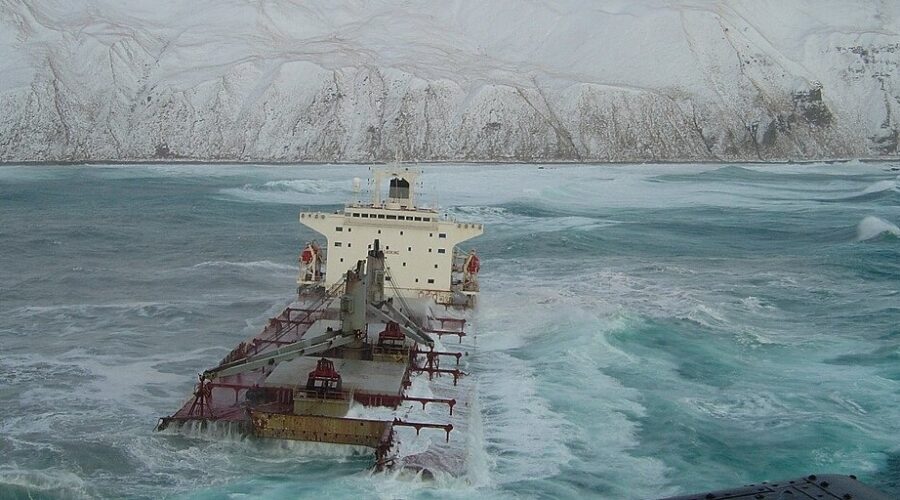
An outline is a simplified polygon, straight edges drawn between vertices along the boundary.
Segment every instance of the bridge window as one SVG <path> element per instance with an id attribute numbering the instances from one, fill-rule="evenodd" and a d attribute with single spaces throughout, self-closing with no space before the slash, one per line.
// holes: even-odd
<path id="1" fill-rule="evenodd" d="M 397 218 L 397 216 L 395 215 L 387 215 L 386 218 L 390 220 L 396 220 Z"/>
<path id="2" fill-rule="evenodd" d="M 430 284 L 433 284 L 434 283 L 434 279 L 429 279 L 426 281 Z"/>
<path id="3" fill-rule="evenodd" d="M 446 238 L 446 233 L 439 233 L 439 238 Z"/>
<path id="4" fill-rule="evenodd" d="M 362 218 L 369 218 L 369 214 L 367 213 L 363 213 L 361 214 Z"/>
<path id="5" fill-rule="evenodd" d="M 420 217 L 414 217 L 414 220 L 416 221 L 420 221 L 423 219 Z"/>
<path id="6" fill-rule="evenodd" d="M 446 252 L 446 250 L 442 248 L 440 249 L 438 249 L 438 253 L 443 254 L 447 253 Z"/>
<path id="7" fill-rule="evenodd" d="M 342 232 L 343 231 L 343 227 L 339 226 L 334 229 L 338 232 Z"/>
<path id="8" fill-rule="evenodd" d="M 360 213 L 352 213 L 352 216 L 355 217 L 360 217 Z"/>
<path id="9" fill-rule="evenodd" d="M 340 247 L 342 246 L 342 242 L 336 241 L 334 243 L 335 248 L 336 247 Z"/>

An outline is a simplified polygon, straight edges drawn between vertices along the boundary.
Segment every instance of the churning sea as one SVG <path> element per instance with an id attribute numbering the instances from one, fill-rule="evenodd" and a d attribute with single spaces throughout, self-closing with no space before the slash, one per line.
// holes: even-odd
<path id="1" fill-rule="evenodd" d="M 464 478 L 429 481 L 407 475 L 370 473 L 371 456 L 347 454 L 342 448 L 202 435 L 154 434 L 157 417 L 172 413 L 190 392 L 198 372 L 215 364 L 231 347 L 259 329 L 292 298 L 299 245 L 317 236 L 296 222 L 301 210 L 334 210 L 353 197 L 352 178 L 368 176 L 364 166 L 249 166 L 203 165 L 0 167 L 0 498 L 612 498 L 649 498 L 818 473 L 851 474 L 900 498 L 900 185 L 898 163 L 849 163 L 797 165 L 426 165 L 424 202 L 437 202 L 451 218 L 485 222 L 486 234 L 470 242 L 482 258 L 482 299 L 476 315 L 478 348 L 470 363 L 478 378 L 481 416 L 477 470 Z"/>

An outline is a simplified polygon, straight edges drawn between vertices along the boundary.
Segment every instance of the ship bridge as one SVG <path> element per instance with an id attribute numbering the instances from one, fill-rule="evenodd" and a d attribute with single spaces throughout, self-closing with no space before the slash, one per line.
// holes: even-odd
<path id="1" fill-rule="evenodd" d="M 478 293 L 477 275 L 478 263 L 474 252 L 460 252 L 456 245 L 483 234 L 483 224 L 456 221 L 443 218 L 435 208 L 420 207 L 417 203 L 420 170 L 394 166 L 373 171 L 370 202 L 355 200 L 334 213 L 306 212 L 300 214 L 300 223 L 323 235 L 326 241 L 320 260 L 321 272 L 306 272 L 302 269 L 298 284 L 303 285 L 319 284 L 328 288 L 339 282 L 344 271 L 366 255 L 374 240 L 380 240 L 385 255 L 386 278 L 394 295 L 409 297 L 431 295 L 436 298 L 449 300 L 457 293 L 473 296 Z M 381 191 L 385 180 L 388 185 L 387 196 Z M 355 191 L 359 191 L 359 183 L 355 181 Z"/>

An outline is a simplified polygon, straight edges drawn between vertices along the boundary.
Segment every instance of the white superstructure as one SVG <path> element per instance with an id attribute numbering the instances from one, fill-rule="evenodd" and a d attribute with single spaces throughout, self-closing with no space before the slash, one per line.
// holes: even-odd
<path id="1" fill-rule="evenodd" d="M 300 213 L 300 222 L 326 237 L 325 256 L 320 250 L 314 258 L 305 262 L 301 254 L 301 273 L 297 283 L 301 285 L 322 285 L 328 288 L 341 281 L 344 272 L 360 260 L 364 260 L 374 241 L 378 240 L 384 253 L 389 284 L 384 292 L 406 297 L 431 296 L 441 302 L 454 300 L 453 294 L 461 293 L 473 298 L 478 292 L 477 274 L 479 265 L 474 252 L 463 253 L 456 249 L 456 245 L 484 233 L 482 224 L 459 222 L 442 218 L 436 209 L 419 207 L 416 203 L 419 171 L 407 167 L 393 166 L 374 171 L 370 203 L 355 201 L 336 213 Z M 387 178 L 389 185 L 387 196 L 382 192 L 382 183 Z M 324 271 L 309 266 L 321 266 L 324 262 Z"/>

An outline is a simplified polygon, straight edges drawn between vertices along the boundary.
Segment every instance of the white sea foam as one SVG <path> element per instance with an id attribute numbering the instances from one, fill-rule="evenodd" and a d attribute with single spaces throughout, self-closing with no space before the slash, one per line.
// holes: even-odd
<path id="1" fill-rule="evenodd" d="M 182 423 L 174 423 L 162 431 L 158 431 L 160 435 L 179 436 L 216 442 L 225 441 L 239 442 L 247 439 L 247 435 L 243 432 L 238 424 L 233 422 L 222 422 L 214 421 L 206 422 L 190 421 Z"/>
<path id="2" fill-rule="evenodd" d="M 59 334 L 81 334 L 88 325 L 95 327 L 100 324 L 113 324 L 124 319 L 134 319 L 155 320 L 167 325 L 184 321 L 186 316 L 201 311 L 212 303 L 223 306 L 223 300 L 209 299 L 211 300 L 182 300 L 170 302 L 139 301 L 133 302 L 117 302 L 93 304 L 66 304 L 43 306 L 27 306 L 14 308 L 6 312 L 10 317 L 39 320 L 49 327 L 57 324 Z M 232 303 L 243 303 L 251 299 L 245 296 Z"/>
<path id="3" fill-rule="evenodd" d="M 758 347 L 768 345 L 784 344 L 787 339 L 778 337 L 768 330 L 764 330 L 754 327 L 748 326 L 744 326 L 734 333 L 734 337 L 739 344 L 751 347 Z"/>
<path id="4" fill-rule="evenodd" d="M 761 299 L 757 297 L 753 296 L 748 296 L 741 299 L 740 302 L 749 309 L 754 311 L 758 311 L 763 309 L 772 308 Z"/>
<path id="5" fill-rule="evenodd" d="M 460 221 L 471 221 L 481 223 L 487 225 L 508 222 L 510 218 L 508 212 L 505 208 L 493 206 L 458 206 L 452 207 L 447 210 L 448 215 Z"/>
<path id="6" fill-rule="evenodd" d="M 631 470 L 642 477 L 642 484 L 629 484 L 631 495 L 640 490 L 651 496 L 665 480 L 665 465 L 655 459 L 630 456 L 628 451 L 638 444 L 638 426 L 633 419 L 645 414 L 637 391 L 623 387 L 614 379 L 604 374 L 603 369 L 611 364 L 639 366 L 645 362 L 625 354 L 607 342 L 604 332 L 628 327 L 611 308 L 612 319 L 583 303 L 586 298 L 579 293 L 556 293 L 556 300 L 548 301 L 555 289 L 532 285 L 527 281 L 503 292 L 490 291 L 479 313 L 479 324 L 486 333 L 481 336 L 477 368 L 483 382 L 479 390 L 483 404 L 485 444 L 490 455 L 491 483 L 500 485 L 527 479 L 537 479 L 552 476 L 567 467 L 580 468 L 586 466 L 572 450 L 599 456 L 589 467 L 594 473 L 613 474 L 614 470 Z M 530 353 L 522 360 L 520 350 Z"/>
<path id="7" fill-rule="evenodd" d="M 828 399 L 837 405 L 847 410 L 847 411 L 861 415 L 865 415 L 869 413 L 862 405 L 853 399 L 843 396 L 839 393 L 835 392 L 828 393 Z"/>
<path id="8" fill-rule="evenodd" d="M 882 192 L 887 191 L 900 189 L 898 186 L 897 180 L 883 180 L 875 183 L 869 186 L 863 190 L 860 194 L 863 195 Z"/>
<path id="9" fill-rule="evenodd" d="M 710 329 L 714 329 L 726 327 L 730 323 L 721 312 L 709 305 L 701 303 L 692 308 L 685 313 L 678 315 L 677 318 L 687 320 L 693 322 Z"/>
<path id="10" fill-rule="evenodd" d="M 538 393 L 538 375 L 527 362 L 502 352 L 482 353 L 479 370 L 485 370 L 479 375 L 490 383 L 481 385 L 481 395 L 485 418 L 484 434 L 486 447 L 493 456 L 498 470 L 497 482 L 509 482 L 548 477 L 558 473 L 563 466 L 574 458 L 565 444 L 567 434 L 571 432 L 570 426 L 561 415 L 551 409 L 547 400 Z"/>
<path id="11" fill-rule="evenodd" d="M 14 469 L 0 470 L 0 491 L 5 490 L 5 485 L 19 487 L 27 491 L 29 499 L 33 496 L 40 497 L 46 496 L 50 497 L 73 498 L 93 498 L 93 495 L 88 492 L 87 483 L 80 477 L 72 472 L 49 469 L 42 471 L 32 470 L 22 471 Z"/>
<path id="12" fill-rule="evenodd" d="M 485 487 L 491 483 L 491 477 L 490 472 L 494 464 L 486 449 L 485 443 L 483 420 L 480 397 L 473 397 L 471 404 L 471 415 L 469 425 L 467 440 L 467 448 L 469 460 L 466 478 L 471 485 L 478 487 Z"/>
<path id="13" fill-rule="evenodd" d="M 239 424 L 228 422 L 196 422 L 192 421 L 161 431 L 161 435 L 178 436 L 190 439 L 196 439 L 213 443 L 229 442 L 233 445 L 247 447 L 263 454 L 259 458 L 266 460 L 296 459 L 298 457 L 336 457 L 371 456 L 372 450 L 367 447 L 363 446 L 317 442 L 261 439 L 250 436 L 242 430 Z"/>
<path id="14" fill-rule="evenodd" d="M 732 420 L 748 426 L 763 426 L 770 427 L 774 425 L 773 421 L 778 420 L 783 424 L 810 417 L 810 413 L 796 410 L 791 405 L 784 403 L 778 395 L 766 392 L 747 393 L 726 398 L 702 399 L 689 397 L 683 398 L 683 402 L 687 405 L 714 418 Z"/>
<path id="15" fill-rule="evenodd" d="M 294 179 L 290 180 L 279 180 L 266 182 L 261 186 L 257 188 L 263 191 L 289 191 L 307 194 L 335 194 L 348 191 L 349 184 L 345 182 L 338 182 L 319 179 Z"/>
<path id="16" fill-rule="evenodd" d="M 5 449 L 21 467 L 33 456 L 60 456 L 78 474 L 79 459 L 67 440 L 103 440 L 135 461 L 135 471 L 111 479 L 107 469 L 83 478 L 91 490 L 103 483 L 99 496 L 162 496 L 214 487 L 221 496 L 250 492 L 275 496 L 300 483 L 337 496 L 424 497 L 506 497 L 558 493 L 584 494 L 595 480 L 615 490 L 608 497 L 659 497 L 684 478 L 733 469 L 710 458 L 732 451 L 717 444 L 737 436 L 751 447 L 771 439 L 788 439 L 799 430 L 837 432 L 833 444 L 852 443 L 843 453 L 828 447 L 770 449 L 776 458 L 797 457 L 839 467 L 882 467 L 864 460 L 879 455 L 896 431 L 896 405 L 885 404 L 893 390 L 889 363 L 822 366 L 820 358 L 883 349 L 897 287 L 879 279 L 846 281 L 829 266 L 793 266 L 800 260 L 764 252 L 749 258 L 724 245 L 710 258 L 702 238 L 675 256 L 608 241 L 605 247 L 575 255 L 535 255 L 531 248 L 490 246 L 528 244 L 528 234 L 564 228 L 595 231 L 605 216 L 664 223 L 669 214 L 655 209 L 684 206 L 706 189 L 714 192 L 702 201 L 715 205 L 740 194 L 747 205 L 773 193 L 744 174 L 738 187 L 718 180 L 702 184 L 691 178 L 653 181 L 646 176 L 668 172 L 672 167 L 613 169 L 581 166 L 533 171 L 525 167 L 517 178 L 505 167 L 470 181 L 480 167 L 449 167 L 439 175 L 458 191 L 444 198 L 460 205 L 449 213 L 494 224 L 478 244 L 486 253 L 478 317 L 478 349 L 471 358 L 479 383 L 483 436 L 472 425 L 466 433 L 471 469 L 462 479 L 438 475 L 433 482 L 408 472 L 368 475 L 369 449 L 359 456 L 227 436 L 174 436 L 151 433 L 156 416 L 171 412 L 190 391 L 195 372 L 218 360 L 233 343 L 222 331 L 239 329 L 249 315 L 278 313 L 280 296 L 248 313 L 246 307 L 217 309 L 220 322 L 201 321 L 169 330 L 164 320 L 209 303 L 202 300 L 127 302 L 115 287 L 96 304 L 28 306 L 13 302 L 4 313 L 14 329 L 44 332 L 33 337 L 11 332 L 2 341 L 16 350 L 0 356 L 0 371 L 15 378 L 0 426 Z M 169 270 L 173 272 L 254 275 L 293 274 L 295 267 L 249 257 L 243 262 L 210 261 Z M 682 376 L 676 352 L 689 356 L 714 353 L 727 369 L 700 379 Z M 252 185 L 260 197 L 303 196 L 341 203 L 342 193 L 298 193 L 292 186 L 269 185 L 269 173 Z M 886 188 L 868 176 L 860 183 L 842 178 L 826 181 L 828 193 L 854 194 L 865 188 Z M 402 438 L 409 449 L 444 440 L 443 432 L 423 432 L 419 442 L 408 428 Z M 821 227 L 831 227 L 821 211 L 807 210 L 798 215 Z M 782 339 L 818 341 L 815 349 L 796 350 Z M 667 427 L 696 431 L 700 438 L 686 443 Z M 755 211 L 740 219 L 740 225 L 770 224 Z M 655 204 L 649 213 L 605 209 Z M 677 318 L 688 318 L 709 328 L 693 329 Z M 153 326 L 150 331 L 131 331 L 134 323 Z M 809 335 L 809 330 L 824 325 L 833 330 Z M 351 464 L 337 473 L 327 469 L 337 463 Z M 69 296 L 35 304 L 62 304 Z M 428 394 L 414 381 L 412 394 Z M 772 350 L 763 346 L 770 341 L 784 344 Z M 249 297 L 260 293 L 240 283 Z M 769 173 L 781 167 L 751 167 Z M 219 346 L 191 351 L 184 346 Z M 255 331 L 264 319 L 250 319 Z M 561 185 L 568 175 L 576 186 Z M 492 193 L 504 180 L 504 193 Z M 419 404 L 401 410 L 422 411 Z M 830 164 L 815 171 L 835 171 Z M 620 174 L 625 182 L 608 180 Z"/>
<path id="17" fill-rule="evenodd" d="M 873 216 L 867 216 L 857 225 L 857 241 L 865 241 L 884 236 L 900 237 L 900 228 L 897 226 L 883 219 Z"/>
<path id="18" fill-rule="evenodd" d="M 364 489 L 382 499 L 413 498 L 423 493 L 428 497 L 453 498 L 471 498 L 479 495 L 478 485 L 472 484 L 468 477 L 455 477 L 439 471 L 433 471 L 427 476 L 421 471 L 414 471 L 402 468 L 382 473 L 372 473 L 364 477 Z"/>
<path id="19" fill-rule="evenodd" d="M 79 166 L 65 167 L 69 169 L 77 169 L 94 178 L 114 180 L 160 178 L 164 179 L 197 177 L 208 178 L 221 178 L 237 176 L 244 176 L 254 173 L 258 174 L 260 169 L 265 169 L 265 165 L 234 165 L 199 163 L 182 164 L 155 164 L 118 166 Z"/>
<path id="20" fill-rule="evenodd" d="M 296 271 L 298 266 L 295 266 L 265 260 L 261 261 L 242 262 L 220 261 L 205 261 L 191 266 L 196 269 L 211 268 L 235 268 L 255 270 L 263 269 L 277 271 Z"/>
<path id="21" fill-rule="evenodd" d="M 352 196 L 352 187 L 349 180 L 311 179 L 288 179 L 270 181 L 260 184 L 249 184 L 236 188 L 226 188 L 219 191 L 230 198 L 253 202 L 270 203 L 315 205 L 328 204 L 341 204 L 349 201 Z"/>
<path id="22" fill-rule="evenodd" d="M 70 416 L 52 411 L 43 413 L 20 423 L 27 426 L 42 425 L 49 428 L 61 421 L 68 421 L 71 415 L 80 411 L 90 412 L 95 407 L 113 407 L 145 415 L 150 418 L 157 417 L 147 404 L 162 404 L 183 398 L 183 392 L 192 382 L 182 374 L 163 367 L 182 364 L 201 366 L 211 358 L 217 359 L 221 354 L 209 354 L 216 351 L 225 352 L 222 348 L 209 347 L 202 349 L 137 357 L 122 355 L 99 355 L 79 348 L 56 356 L 37 356 L 29 355 L 5 357 L 0 365 L 0 373 L 7 372 L 15 374 L 14 380 L 23 387 L 18 400 L 24 404 L 32 404 L 37 408 L 42 407 L 45 401 L 54 401 L 54 405 L 62 405 L 69 408 Z M 66 381 L 49 386 L 38 383 L 49 376 Z M 135 398 L 134 394 L 141 394 L 141 398 Z"/>

